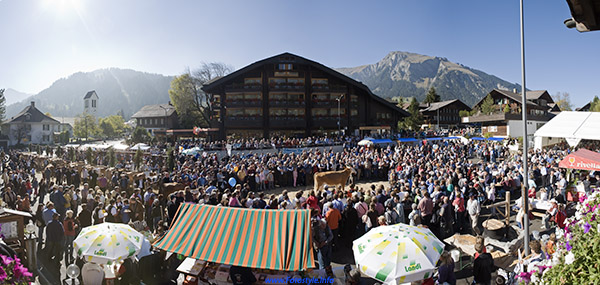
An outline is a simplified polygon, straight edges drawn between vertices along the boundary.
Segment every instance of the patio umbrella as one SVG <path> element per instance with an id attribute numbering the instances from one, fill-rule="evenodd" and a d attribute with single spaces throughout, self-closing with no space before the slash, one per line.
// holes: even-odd
<path id="1" fill-rule="evenodd" d="M 396 284 L 426 279 L 432 276 L 437 262 L 444 248 L 444 244 L 432 234 L 429 229 L 403 224 L 375 227 L 358 239 L 353 242 L 353 250 L 357 267 L 363 273 L 385 284 Z"/>
<path id="2" fill-rule="evenodd" d="M 359 147 L 360 146 L 368 146 L 373 144 L 373 142 L 372 141 L 367 139 L 364 139 L 358 142 Z"/>
<path id="3" fill-rule="evenodd" d="M 74 241 L 73 245 L 77 256 L 82 257 L 88 262 L 92 262 L 102 264 L 110 264 L 116 261 L 120 261 L 137 255 L 142 247 L 144 236 L 126 224 L 110 223 L 101 223 L 103 224 L 94 225 L 83 229 Z"/>

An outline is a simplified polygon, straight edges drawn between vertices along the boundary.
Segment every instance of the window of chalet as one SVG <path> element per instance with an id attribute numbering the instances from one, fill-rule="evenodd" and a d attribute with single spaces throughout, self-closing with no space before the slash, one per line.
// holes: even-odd
<path id="1" fill-rule="evenodd" d="M 322 108 L 314 108 L 311 110 L 312 116 L 317 117 L 324 117 L 328 116 L 328 109 Z"/>
<path id="2" fill-rule="evenodd" d="M 338 108 L 331 108 L 330 111 L 331 116 L 336 116 L 337 118 L 338 114 Z M 345 108 L 339 108 L 341 116 L 345 116 L 346 112 Z"/>
<path id="3" fill-rule="evenodd" d="M 287 64 L 278 64 L 278 70 L 293 70 L 293 65 L 289 63 Z"/>

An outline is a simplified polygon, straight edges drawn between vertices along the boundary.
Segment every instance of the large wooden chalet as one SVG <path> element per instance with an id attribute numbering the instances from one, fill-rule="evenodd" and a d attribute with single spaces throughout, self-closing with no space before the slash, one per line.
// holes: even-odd
<path id="1" fill-rule="evenodd" d="M 481 130 L 483 134 L 489 133 L 490 135 L 502 137 L 516 137 L 523 136 L 523 131 L 521 107 L 521 95 L 514 90 L 512 92 L 507 90 L 493 89 L 488 95 L 493 99 L 492 111 L 488 113 L 482 113 L 481 107 L 487 96 L 485 97 L 472 108 L 478 111 L 471 116 L 462 118 L 464 123 L 473 123 L 481 125 Z M 540 90 L 536 91 L 527 91 L 526 94 L 527 101 L 526 108 L 528 124 L 527 127 L 529 140 L 532 140 L 534 132 L 553 117 L 557 107 L 552 98 L 546 90 Z"/>
<path id="2" fill-rule="evenodd" d="M 284 53 L 254 63 L 225 76 L 206 83 L 202 88 L 205 92 L 214 95 L 214 109 L 212 127 L 220 127 L 220 137 L 234 135 L 238 137 L 265 137 L 281 135 L 300 137 L 314 135 L 338 133 L 338 119 L 344 134 L 353 134 L 362 129 L 396 129 L 398 121 L 407 116 L 407 112 L 371 92 L 367 86 L 317 62 L 289 53 Z"/>

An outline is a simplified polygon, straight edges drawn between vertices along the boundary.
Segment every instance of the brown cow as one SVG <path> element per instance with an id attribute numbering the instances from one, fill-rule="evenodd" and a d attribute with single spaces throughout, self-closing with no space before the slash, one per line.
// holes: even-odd
<path id="1" fill-rule="evenodd" d="M 350 176 L 354 172 L 353 168 L 348 168 L 348 167 L 343 170 L 337 171 L 319 172 L 314 174 L 315 191 L 317 191 L 326 184 L 326 185 L 330 186 L 337 185 L 341 185 L 343 192 L 347 181 Z"/>
<path id="2" fill-rule="evenodd" d="M 185 189 L 185 185 L 181 183 L 173 182 L 169 183 L 167 183 L 163 184 L 162 193 L 164 195 L 167 197 L 172 193 L 176 192 L 180 190 L 184 190 Z"/>

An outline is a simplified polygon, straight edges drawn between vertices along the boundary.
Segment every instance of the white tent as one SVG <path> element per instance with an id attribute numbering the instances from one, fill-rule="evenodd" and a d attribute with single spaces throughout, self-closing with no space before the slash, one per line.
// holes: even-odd
<path id="1" fill-rule="evenodd" d="M 133 150 L 137 150 L 139 149 L 143 151 L 146 150 L 150 149 L 150 146 L 144 143 L 139 143 L 135 145 L 128 149 Z"/>
<path id="2" fill-rule="evenodd" d="M 591 140 L 600 140 L 600 112 L 585 112 L 563 111 L 545 124 L 534 133 L 534 140 L 535 148 L 540 149 L 544 146 L 554 144 L 560 141 L 560 139 L 564 139 L 572 146 L 576 146 L 582 139 Z"/>

